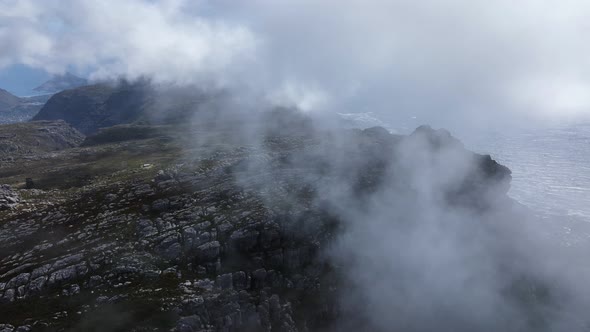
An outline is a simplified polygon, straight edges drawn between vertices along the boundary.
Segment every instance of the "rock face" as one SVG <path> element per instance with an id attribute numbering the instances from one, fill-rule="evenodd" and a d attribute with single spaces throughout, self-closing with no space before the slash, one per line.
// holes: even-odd
<path id="1" fill-rule="evenodd" d="M 11 187 L 7 185 L 0 185 L 0 211 L 5 210 L 7 210 L 15 208 L 18 204 L 20 200 L 20 198 L 17 192 L 13 191 Z"/>
<path id="2" fill-rule="evenodd" d="M 28 169 L 42 169 L 47 174 L 47 160 L 72 174 L 88 168 L 94 171 L 101 165 L 110 165 L 80 188 L 29 190 L 20 204 L 0 213 L 0 324 L 6 330 L 95 331 L 314 331 L 333 328 L 345 317 L 337 299 L 349 290 L 342 284 L 343 272 L 325 254 L 345 226 L 344 221 L 356 218 L 342 213 L 337 202 L 347 192 L 360 210 L 368 208 L 366 196 L 397 185 L 403 193 L 413 191 L 407 180 L 413 171 L 402 163 L 406 153 L 417 146 L 424 147 L 421 162 L 433 162 L 432 168 L 448 169 L 456 165 L 435 159 L 440 151 L 456 147 L 453 139 L 445 133 L 423 128 L 408 137 L 391 135 L 379 128 L 338 132 L 280 136 L 276 131 L 251 144 L 193 144 L 177 155 L 176 142 L 148 138 L 99 147 L 93 146 L 64 150 L 29 164 Z M 470 169 L 458 169 L 457 182 L 441 193 L 452 204 L 475 210 L 488 209 L 488 189 L 497 185 L 503 188 L 493 194 L 506 198 L 503 183 L 510 181 L 510 171 L 489 158 L 474 154 L 461 148 L 453 152 L 469 161 Z M 17 197 L 13 189 L 3 186 L 1 197 Z M 474 207 L 464 196 L 480 198 L 481 203 Z M 56 101 L 69 95 L 76 100 L 81 97 L 70 91 Z M 133 157 L 137 166 L 149 163 L 154 167 L 131 166 Z M 358 222 L 370 224 L 370 220 L 359 218 Z M 73 164 L 60 164 L 71 159 Z"/>
<path id="3" fill-rule="evenodd" d="M 18 155 L 28 155 L 61 150 L 78 146 L 84 140 L 84 136 L 79 132 L 63 121 L 37 121 L 33 122 L 0 125 L 0 160 L 7 158 L 13 158 Z"/>

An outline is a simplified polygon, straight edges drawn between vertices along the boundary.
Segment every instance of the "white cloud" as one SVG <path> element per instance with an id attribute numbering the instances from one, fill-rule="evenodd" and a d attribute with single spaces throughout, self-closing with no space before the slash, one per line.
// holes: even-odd
<path id="1" fill-rule="evenodd" d="M 211 80 L 218 81 L 231 72 L 234 63 L 250 61 L 255 53 L 257 41 L 253 34 L 244 27 L 220 20 L 214 20 L 184 13 L 185 1 L 164 1 L 152 2 L 136 0 L 75 1 L 71 0 L 59 1 L 52 0 L 44 1 L 23 0 L 19 1 L 1 1 L 0 12 L 4 13 L 2 19 L 3 32 L 0 36 L 0 44 L 17 46 L 0 52 L 0 64 L 6 65 L 19 62 L 46 69 L 51 72 L 61 72 L 72 66 L 91 71 L 92 78 L 111 78 L 122 75 L 133 78 L 144 75 L 153 76 L 156 80 L 189 83 Z"/>
<path id="2" fill-rule="evenodd" d="M 285 84 L 270 92 L 268 98 L 271 103 L 280 105 L 293 106 L 304 111 L 309 111 L 320 110 L 328 103 L 329 97 L 319 88 L 315 87 L 311 84 L 299 84 L 293 81 L 287 81 Z"/>
<path id="3" fill-rule="evenodd" d="M 0 0 L 0 43 L 7 46 L 0 50 L 0 66 L 22 63 L 56 72 L 71 66 L 91 71 L 93 77 L 100 78 L 124 75 L 133 78 L 146 74 L 160 80 L 187 83 L 207 82 L 227 86 L 244 86 L 279 99 L 290 97 L 292 104 L 335 109 L 340 112 L 373 111 L 379 116 L 415 116 L 435 122 L 456 119 L 481 120 L 485 125 L 491 120 L 522 116 L 553 117 L 564 114 L 589 115 L 586 87 L 590 84 L 590 45 L 586 37 L 590 31 L 590 3 L 582 0 L 547 1 L 525 0 L 516 3 L 507 0 L 489 1 L 455 0 L 443 1 L 361 0 L 287 1 L 256 0 L 240 2 L 225 0 L 207 1 L 169 0 L 157 1 L 137 0 L 73 1 Z M 560 85 L 552 94 L 546 90 Z"/>
<path id="4" fill-rule="evenodd" d="M 510 92 L 516 105 L 520 105 L 524 109 L 529 109 L 529 112 L 535 112 L 552 117 L 574 117 L 587 114 L 590 114 L 590 81 L 574 77 L 549 77 L 551 76 L 519 82 L 510 88 Z"/>

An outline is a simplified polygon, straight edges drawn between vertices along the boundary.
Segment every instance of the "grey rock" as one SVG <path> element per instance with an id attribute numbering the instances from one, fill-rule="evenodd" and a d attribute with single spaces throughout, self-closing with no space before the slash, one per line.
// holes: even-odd
<path id="1" fill-rule="evenodd" d="M 18 326 L 20 327 L 16 328 L 15 332 L 28 332 L 32 331 L 32 327 L 28 325 L 24 325 L 22 326 Z"/>
<path id="2" fill-rule="evenodd" d="M 29 285 L 29 293 L 32 295 L 36 295 L 40 294 L 43 290 L 45 286 L 47 280 L 47 276 L 42 276 L 32 280 Z"/>
<path id="3" fill-rule="evenodd" d="M 56 270 L 66 266 L 72 265 L 79 262 L 84 258 L 84 254 L 82 253 L 78 253 L 80 254 L 77 254 L 65 257 L 55 262 L 52 267 L 53 270 Z"/>
<path id="4" fill-rule="evenodd" d="M 256 289 L 260 289 L 264 287 L 265 287 L 265 283 L 267 275 L 267 271 L 264 269 L 257 269 L 259 270 L 255 270 L 252 274 L 252 287 Z"/>
<path id="5" fill-rule="evenodd" d="M 20 201 L 20 197 L 18 193 L 11 188 L 11 186 L 2 184 L 0 187 L 0 211 L 5 210 L 9 210 L 14 208 L 18 205 Z"/>
<path id="6" fill-rule="evenodd" d="M 219 275 L 217 278 L 217 285 L 222 289 L 232 289 L 233 287 L 233 277 L 231 273 L 226 273 L 228 274 Z"/>
<path id="7" fill-rule="evenodd" d="M 178 332 L 193 332 L 200 331 L 202 327 L 202 323 L 200 317 L 196 315 L 191 315 L 193 316 L 184 317 L 179 320 L 176 328 Z"/>
<path id="8" fill-rule="evenodd" d="M 5 324 L 0 324 L 0 332 L 14 332 L 15 328 L 13 325 Z"/>
<path id="9" fill-rule="evenodd" d="M 181 257 L 182 253 L 182 247 L 180 243 L 176 242 L 175 242 L 161 252 L 161 255 L 165 258 L 172 261 L 177 260 Z"/>
<path id="10" fill-rule="evenodd" d="M 211 261 L 219 257 L 220 253 L 220 249 L 221 245 L 218 241 L 213 241 L 202 245 L 197 248 L 198 252 L 198 256 L 197 256 L 200 261 Z"/>
<path id="11" fill-rule="evenodd" d="M 250 276 L 245 273 L 244 271 L 233 272 L 232 279 L 233 285 L 236 290 L 244 290 L 249 288 L 250 286 Z"/>
<path id="12" fill-rule="evenodd" d="M 26 294 L 27 290 L 27 289 L 25 285 L 22 285 L 18 287 L 16 293 L 17 298 L 24 298 Z"/>
<path id="13" fill-rule="evenodd" d="M 207 310 L 205 306 L 205 299 L 201 296 L 193 296 L 193 297 L 186 299 L 182 301 L 182 308 L 181 312 L 186 315 L 197 314 L 203 317 L 207 317 Z"/>
<path id="14" fill-rule="evenodd" d="M 90 277 L 87 283 L 88 287 L 94 288 L 102 284 L 102 277 L 97 275 L 94 275 Z"/>
<path id="15" fill-rule="evenodd" d="M 300 269 L 302 265 L 302 256 L 300 252 L 300 249 L 296 248 L 289 248 L 284 250 L 283 255 L 284 261 L 284 265 L 288 270 L 295 271 Z"/>
<path id="16" fill-rule="evenodd" d="M 16 290 L 11 288 L 6 290 L 5 289 L 4 295 L 1 300 L 4 303 L 9 303 L 14 301 L 15 299 L 16 294 Z"/>
<path id="17" fill-rule="evenodd" d="M 61 285 L 69 283 L 76 279 L 77 275 L 75 266 L 72 266 L 56 271 L 50 275 L 48 282 L 48 287 L 52 287 L 56 285 Z"/>
<path id="18" fill-rule="evenodd" d="M 274 248 L 278 248 L 281 246 L 280 235 L 277 229 L 264 229 L 261 233 L 260 240 L 262 247 L 266 249 Z"/>
<path id="19" fill-rule="evenodd" d="M 51 268 L 52 264 L 47 264 L 35 269 L 31 274 L 31 279 L 35 279 L 41 276 L 47 275 L 49 272 Z"/>
<path id="20" fill-rule="evenodd" d="M 24 285 L 29 281 L 30 277 L 30 273 L 22 273 L 12 279 L 7 283 L 5 287 L 8 288 L 15 288 Z"/>
<path id="21" fill-rule="evenodd" d="M 230 238 L 231 244 L 241 251 L 249 251 L 253 249 L 257 245 L 259 233 L 253 230 L 237 230 L 231 234 Z"/>
<path id="22" fill-rule="evenodd" d="M 97 297 L 95 301 L 96 301 L 97 304 L 101 304 L 108 303 L 109 301 L 109 297 L 105 296 L 101 296 Z"/>
<path id="23" fill-rule="evenodd" d="M 151 209 L 153 212 L 160 213 L 167 211 L 170 207 L 170 201 L 167 199 L 159 199 L 155 201 L 154 201 L 151 206 Z"/>
<path id="24" fill-rule="evenodd" d="M 80 286 L 76 284 L 70 285 L 68 292 L 70 296 L 79 294 L 80 292 Z"/>

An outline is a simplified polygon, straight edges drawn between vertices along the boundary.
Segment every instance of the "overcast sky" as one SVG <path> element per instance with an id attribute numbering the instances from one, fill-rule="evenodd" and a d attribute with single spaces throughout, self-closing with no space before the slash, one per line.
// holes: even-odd
<path id="1" fill-rule="evenodd" d="M 260 94 L 273 101 L 295 104 L 308 111 L 371 112 L 390 118 L 417 116 L 425 121 L 474 121 L 486 124 L 491 120 L 514 121 L 590 116 L 590 2 L 583 0 L 507 0 L 485 1 L 466 0 L 390 1 L 305 0 L 293 1 L 261 0 L 244 1 L 134 0 L 0 0 L 0 83 L 5 89 L 22 90 L 26 84 L 35 84 L 48 73 L 61 73 L 67 70 L 96 79 L 149 76 L 160 82 L 193 83 L 235 88 Z"/>

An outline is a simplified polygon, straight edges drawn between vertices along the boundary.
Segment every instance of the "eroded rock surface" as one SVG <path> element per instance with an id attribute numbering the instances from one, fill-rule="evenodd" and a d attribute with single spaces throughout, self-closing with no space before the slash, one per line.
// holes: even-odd
<path id="1" fill-rule="evenodd" d="M 0 125 L 0 161 L 11 160 L 18 156 L 27 155 L 36 155 L 41 153 L 58 151 L 75 147 L 81 144 L 84 139 L 82 134 L 62 120 L 55 121 L 40 121 Z"/>
<path id="2" fill-rule="evenodd" d="M 80 154 L 102 153 L 108 164 L 120 166 L 94 175 L 87 183 L 61 190 L 46 187 L 34 190 L 13 190 L 6 186 L 0 188 L 0 203 L 23 192 L 22 207 L 0 213 L 0 323 L 0 331 L 48 330 L 57 331 L 312 331 L 333 327 L 342 318 L 338 300 L 341 293 L 341 273 L 325 253 L 351 216 L 342 214 L 333 196 L 348 191 L 362 209 L 367 196 L 388 186 L 399 186 L 400 190 L 413 190 L 406 180 L 413 171 L 400 161 L 408 150 L 418 146 L 428 145 L 423 161 L 434 169 L 454 167 L 436 158 L 450 146 L 473 166 L 459 172 L 451 186 L 445 186 L 442 199 L 468 209 L 485 209 L 496 202 L 488 199 L 490 192 L 505 199 L 511 172 L 490 158 L 469 153 L 444 134 L 423 128 L 410 137 L 395 136 L 378 129 L 345 131 L 335 142 L 332 135 L 264 137 L 259 144 L 210 148 L 201 146 L 184 156 L 166 159 L 171 150 L 157 140 L 147 140 L 113 146 L 109 153 L 89 147 L 60 152 L 54 159 L 62 162 Z M 155 144 L 158 149 L 132 165 L 113 157 L 114 151 L 139 151 Z M 156 168 L 142 167 L 148 162 Z"/>
<path id="3" fill-rule="evenodd" d="M 16 207 L 20 200 L 20 196 L 19 195 L 16 191 L 12 190 L 11 186 L 7 185 L 0 185 L 0 211 L 5 210 L 12 209 Z"/>

